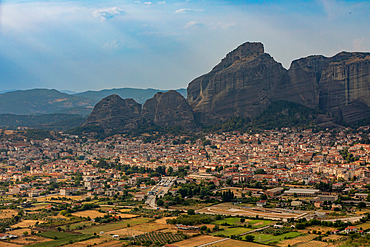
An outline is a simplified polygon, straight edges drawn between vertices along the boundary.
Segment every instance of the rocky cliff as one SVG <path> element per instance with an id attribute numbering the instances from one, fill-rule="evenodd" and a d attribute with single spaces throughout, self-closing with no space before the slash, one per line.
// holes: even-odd
<path id="1" fill-rule="evenodd" d="M 183 96 L 176 91 L 171 90 L 165 93 L 158 93 L 154 95 L 154 97 L 146 101 L 143 107 L 142 118 L 152 121 L 153 123 L 162 127 L 168 127 L 177 125 L 189 130 L 190 129 L 194 129 L 196 126 L 194 119 L 193 113 L 191 108 Z"/>
<path id="2" fill-rule="evenodd" d="M 202 123 L 211 124 L 216 122 L 223 121 L 232 116 L 248 117 L 253 118 L 267 108 L 271 101 L 268 97 L 271 91 L 280 80 L 286 71 L 281 64 L 277 62 L 268 54 L 264 53 L 264 49 L 262 43 L 245 43 L 230 53 L 216 66 L 207 74 L 193 80 L 188 87 L 188 102 L 193 109 L 196 119 Z"/>
<path id="3" fill-rule="evenodd" d="M 93 110 L 89 116 L 86 121 L 85 126 L 92 125 L 96 125 L 102 127 L 106 133 L 118 132 L 123 131 L 128 131 L 136 128 L 140 122 L 141 118 L 141 105 L 136 102 L 132 99 L 123 99 L 117 95 L 111 95 L 101 100 L 101 101 L 96 104 Z"/>
<path id="4" fill-rule="evenodd" d="M 111 95 L 101 100 L 94 108 L 92 112 L 87 119 L 85 126 L 92 125 L 96 125 L 102 127 L 106 133 L 123 132 L 136 129 L 142 122 L 153 123 L 164 128 L 177 125 L 189 130 L 194 130 L 196 127 L 192 110 L 184 97 L 176 91 L 171 90 L 165 93 L 160 92 L 154 95 L 154 97 L 146 101 L 143 107 L 132 99 L 123 99 L 117 95 Z"/>
<path id="5" fill-rule="evenodd" d="M 225 120 L 232 116 L 248 117 L 253 118 L 262 112 L 272 101 L 283 100 L 300 103 L 311 108 L 319 109 L 349 123 L 370 117 L 370 53 L 354 53 L 342 52 L 333 57 L 311 56 L 293 61 L 289 70 L 285 69 L 268 54 L 264 53 L 263 45 L 259 43 L 245 43 L 230 53 L 210 72 L 192 81 L 188 87 L 188 101 L 193 110 L 196 117 L 201 123 L 210 124 Z"/>
<path id="6" fill-rule="evenodd" d="M 303 104 L 312 108 L 316 108 L 329 113 L 335 117 L 348 123 L 355 122 L 370 117 L 370 53 L 356 53 L 342 52 L 330 58 L 322 56 L 312 56 L 293 61 L 290 68 L 281 80 L 276 85 L 274 96 L 272 100 L 282 99 Z"/>

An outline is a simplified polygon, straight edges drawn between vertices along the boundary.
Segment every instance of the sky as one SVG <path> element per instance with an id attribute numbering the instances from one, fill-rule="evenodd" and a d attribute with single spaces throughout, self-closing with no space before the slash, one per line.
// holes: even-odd
<path id="1" fill-rule="evenodd" d="M 266 52 L 288 69 L 292 61 L 305 56 L 321 54 L 327 56 L 332 56 L 342 51 L 370 51 L 370 1 L 304 0 L 266 0 L 262 1 L 192 0 L 129 1 L 61 0 L 33 0 L 21 1 L 1 0 L 0 5 L 0 91 L 16 89 L 46 88 L 79 92 L 83 91 L 130 87 L 139 88 L 171 89 L 184 88 L 195 78 L 210 71 L 228 53 L 244 42 L 263 42 Z"/>

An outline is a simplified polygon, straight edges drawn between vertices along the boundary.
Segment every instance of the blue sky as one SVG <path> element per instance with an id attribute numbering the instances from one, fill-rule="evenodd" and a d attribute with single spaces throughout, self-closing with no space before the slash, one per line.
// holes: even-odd
<path id="1" fill-rule="evenodd" d="M 227 53 L 246 41 L 258 41 L 263 43 L 267 52 L 288 69 L 292 60 L 314 54 L 322 54 L 330 57 L 341 51 L 370 51 L 370 1 L 338 1 L 334 0 L 296 1 L 228 1 L 224 0 L 182 1 L 134 1 L 104 1 L 84 0 L 64 1 L 60 0 L 38 1 L 1 1 L 0 9 L 0 91 L 14 89 L 49 88 L 64 90 L 80 91 L 127 87 L 168 89 L 185 88 L 190 81 L 199 76 L 210 71 Z"/>

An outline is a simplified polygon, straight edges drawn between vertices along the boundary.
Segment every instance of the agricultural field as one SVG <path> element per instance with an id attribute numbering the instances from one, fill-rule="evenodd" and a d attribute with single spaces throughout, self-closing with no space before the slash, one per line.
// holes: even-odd
<path id="1" fill-rule="evenodd" d="M 46 221 L 38 220 L 22 220 L 22 221 L 10 227 L 15 228 L 29 228 L 31 226 L 35 226 L 38 221 L 40 224 L 45 222 Z"/>
<path id="2" fill-rule="evenodd" d="M 273 224 L 273 222 L 269 220 L 249 220 L 244 223 L 249 224 L 250 227 L 254 229 L 262 228 L 263 227 L 268 225 Z"/>
<path id="3" fill-rule="evenodd" d="M 278 246 L 283 247 L 293 246 L 295 245 L 307 243 L 311 241 L 319 235 L 311 234 L 307 234 L 309 235 L 305 235 L 299 236 L 295 238 L 291 239 L 287 239 L 280 242 Z"/>
<path id="4" fill-rule="evenodd" d="M 224 230 L 218 231 L 217 232 L 210 234 L 214 236 L 221 235 L 230 237 L 232 235 L 239 235 L 243 233 L 245 233 L 249 231 L 253 230 L 253 229 L 241 227 L 237 227 L 233 228 L 228 228 Z"/>
<path id="5" fill-rule="evenodd" d="M 228 218 L 227 218 L 219 220 L 213 221 L 212 224 L 220 224 L 227 223 L 231 225 L 236 224 L 241 224 L 240 222 L 240 218 L 232 217 Z M 246 222 L 248 220 L 247 218 Z"/>
<path id="6" fill-rule="evenodd" d="M 19 237 L 15 239 L 13 239 L 9 242 L 16 244 L 23 245 L 34 245 L 40 243 L 46 242 L 53 241 L 53 240 L 39 236 L 35 235 L 30 235 L 32 236 Z M 21 236 L 21 234 L 17 235 L 20 236 Z M 0 244 L 1 247 L 3 245 L 1 244 Z M 28 232 L 30 232 L 29 230 Z"/>
<path id="7" fill-rule="evenodd" d="M 75 243 L 66 245 L 62 247 L 78 247 L 95 246 L 100 246 L 100 244 L 106 243 L 110 243 L 115 244 L 112 242 L 118 242 L 120 247 L 122 246 L 122 242 L 112 240 L 112 241 L 109 240 L 105 238 L 92 238 L 87 240 Z"/>
<path id="8" fill-rule="evenodd" d="M 301 233 L 295 232 L 288 232 L 290 233 L 285 233 L 280 235 L 274 236 L 273 235 L 261 234 L 254 235 L 255 237 L 254 241 L 263 244 L 270 244 L 279 242 L 285 239 L 286 238 L 293 238 L 297 237 L 301 235 Z"/>
<path id="9" fill-rule="evenodd" d="M 89 217 L 93 219 L 97 217 L 102 217 L 107 214 L 103 213 L 102 213 L 95 210 L 87 210 L 85 211 L 81 211 L 73 213 L 71 214 L 74 216 L 81 217 L 79 216 L 84 217 Z"/>
<path id="10" fill-rule="evenodd" d="M 94 223 L 87 221 L 82 221 L 84 222 L 80 222 L 69 225 L 69 229 L 71 230 L 75 230 L 80 228 L 80 227 L 82 228 L 89 227 Z M 64 225 L 60 227 L 64 230 L 68 229 L 67 228 L 67 227 L 68 226 Z"/>
<path id="11" fill-rule="evenodd" d="M 300 215 L 299 213 L 285 212 L 278 209 L 258 208 L 246 208 L 239 205 L 234 205 L 231 203 L 223 203 L 208 207 L 197 210 L 198 213 L 215 214 L 220 214 L 224 215 L 237 216 L 237 215 L 241 216 L 250 217 L 257 217 L 264 218 L 262 217 L 275 218 L 276 220 L 280 220 L 286 218 L 294 218 Z"/>
<path id="12" fill-rule="evenodd" d="M 327 237 L 323 237 L 323 240 L 329 241 L 330 240 L 336 241 L 341 239 L 344 238 L 346 238 L 340 235 L 336 235 L 334 234 L 332 235 L 328 235 Z"/>
<path id="13" fill-rule="evenodd" d="M 180 241 L 184 239 L 184 235 L 169 233 L 153 232 L 151 233 L 150 233 L 142 235 L 135 237 L 135 241 L 139 244 L 144 244 L 149 242 L 158 244 L 163 245 L 167 243 L 171 243 Z"/>
<path id="14" fill-rule="evenodd" d="M 329 244 L 325 242 L 317 241 L 313 240 L 313 241 L 308 242 L 301 245 L 298 246 L 300 247 L 324 247 L 329 246 Z"/>
<path id="15" fill-rule="evenodd" d="M 30 245 L 30 247 L 56 247 L 64 245 L 82 241 L 94 238 L 95 237 L 94 235 L 84 234 L 78 234 L 80 235 L 62 232 L 51 231 L 47 232 L 44 232 L 37 235 L 55 240 L 47 242 L 46 242 Z"/>
<path id="16" fill-rule="evenodd" d="M 162 224 L 167 224 L 167 219 L 173 219 L 178 217 L 162 217 L 164 218 L 157 219 L 155 222 L 155 223 Z"/>
<path id="17" fill-rule="evenodd" d="M 113 235 L 119 235 L 120 237 L 125 236 L 141 235 L 147 233 L 160 230 L 164 230 L 173 229 L 175 233 L 177 229 L 178 228 L 172 227 L 174 226 L 169 225 L 154 223 L 145 223 L 141 224 L 135 225 L 134 226 L 117 230 L 106 232 L 106 234 Z"/>
<path id="18" fill-rule="evenodd" d="M 197 236 L 192 238 L 181 241 L 174 244 L 180 247 L 183 247 L 196 246 L 209 243 L 220 240 L 225 239 L 221 237 L 217 237 L 206 235 L 200 235 L 202 236 Z"/>
<path id="19" fill-rule="evenodd" d="M 264 245 L 256 243 L 241 241 L 229 239 L 218 243 L 217 243 L 206 246 L 209 247 L 247 247 L 266 247 L 266 245 Z"/>
<path id="20" fill-rule="evenodd" d="M 125 228 L 112 231 L 106 232 L 107 235 L 119 235 L 121 237 L 132 237 L 134 235 L 141 235 L 147 233 L 147 232 L 142 231 L 133 229 L 132 227 L 128 228 Z"/>
<path id="21" fill-rule="evenodd" d="M 104 224 L 81 230 L 78 231 L 85 234 L 91 234 L 98 233 L 102 232 L 100 231 L 107 232 L 124 228 L 126 228 L 129 223 L 131 227 L 132 226 L 145 223 L 149 221 L 151 219 L 145 218 L 133 218 L 135 219 L 130 219 L 118 222 Z"/>
<path id="22" fill-rule="evenodd" d="M 51 195 L 53 196 L 43 197 L 39 197 L 35 199 L 40 202 L 51 201 L 61 202 L 62 200 L 58 199 L 61 198 L 66 198 L 72 200 L 70 201 L 66 201 L 64 202 L 69 202 L 81 200 L 83 198 L 80 196 L 69 196 Z"/>
<path id="23" fill-rule="evenodd" d="M 7 210 L 0 210 L 0 219 L 11 218 L 18 214 L 18 211 L 10 209 L 5 209 Z"/>
<path id="24" fill-rule="evenodd" d="M 327 232 L 328 231 L 332 231 L 336 230 L 336 228 L 323 226 L 312 226 L 308 227 L 303 230 L 298 230 L 299 232 L 308 233 L 312 233 L 312 231 L 317 231 L 315 232 L 321 231 L 322 234 L 323 232 L 323 234 Z"/>
<path id="25" fill-rule="evenodd" d="M 19 245 L 17 244 L 12 243 L 3 241 L 0 241 L 0 246 L 5 247 L 19 247 Z"/>
<path id="26" fill-rule="evenodd" d="M 363 223 L 355 226 L 358 228 L 361 228 L 361 226 L 363 230 L 370 229 L 370 222 L 365 222 L 367 223 Z"/>
<path id="27" fill-rule="evenodd" d="M 124 213 L 118 215 L 123 219 L 127 219 L 139 217 L 139 215 Z"/>
<path id="28" fill-rule="evenodd" d="M 240 218 L 236 217 L 231 217 L 227 218 L 220 220 L 213 221 L 212 224 L 217 224 L 222 225 L 220 224 L 226 223 L 230 225 L 245 225 L 245 224 L 249 226 L 249 228 L 255 229 L 259 228 L 272 224 L 272 221 L 268 220 L 257 220 L 245 219 L 245 222 L 241 223 L 240 220 Z"/>

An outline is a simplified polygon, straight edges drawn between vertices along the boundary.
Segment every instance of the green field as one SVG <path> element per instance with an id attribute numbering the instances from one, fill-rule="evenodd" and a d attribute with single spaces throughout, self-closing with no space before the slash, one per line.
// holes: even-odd
<path id="1" fill-rule="evenodd" d="M 97 233 L 98 235 L 101 231 L 106 232 L 110 231 L 115 230 L 121 229 L 127 227 L 127 224 L 131 224 L 129 225 L 132 226 L 148 222 L 151 219 L 147 218 L 135 218 L 131 219 L 125 220 L 119 222 L 109 223 L 108 224 L 100 225 L 85 229 L 81 230 L 79 230 L 77 231 L 86 234 L 92 234 Z"/>
<path id="2" fill-rule="evenodd" d="M 251 220 L 245 219 L 247 220 L 243 223 L 240 222 L 240 218 L 234 217 L 229 217 L 231 218 L 227 218 L 220 220 L 213 221 L 212 224 L 218 224 L 220 225 L 224 223 L 227 223 L 231 225 L 240 225 L 249 224 L 251 228 L 255 229 L 263 227 L 272 223 L 272 221 L 268 220 Z"/>
<path id="3" fill-rule="evenodd" d="M 232 217 L 228 218 L 227 218 L 220 220 L 213 221 L 212 224 L 220 224 L 227 223 L 231 225 L 236 224 L 241 224 L 240 222 L 240 218 Z"/>
<path id="4" fill-rule="evenodd" d="M 38 243 L 34 245 L 28 245 L 31 247 L 55 247 L 62 246 L 68 244 L 82 241 L 90 239 L 95 237 L 95 236 L 88 234 L 74 234 L 62 232 L 51 231 L 49 232 L 44 232 L 37 235 L 39 235 L 48 238 L 52 238 L 53 240 L 56 236 L 58 238 L 57 239 L 53 241 L 48 242 Z"/>
<path id="5" fill-rule="evenodd" d="M 80 227 L 84 227 L 85 224 L 85 227 L 89 227 L 94 223 L 87 221 L 82 221 L 84 222 L 74 223 L 76 224 L 71 224 L 69 229 L 72 230 L 78 229 Z M 64 225 L 62 226 L 60 227 L 65 230 L 67 229 L 66 225 Z"/>
<path id="6" fill-rule="evenodd" d="M 44 232 L 37 234 L 43 237 L 48 238 L 54 239 L 56 237 L 59 239 L 68 237 L 73 236 L 75 236 L 75 234 L 68 233 L 64 232 L 52 231 L 47 231 L 49 232 Z"/>
<path id="7" fill-rule="evenodd" d="M 252 225 L 251 228 L 255 229 L 263 227 L 268 225 L 272 223 L 272 221 L 268 220 L 252 220 L 244 222 L 247 224 Z"/>
<path id="8" fill-rule="evenodd" d="M 213 233 L 211 235 L 215 236 L 218 235 L 222 235 L 230 237 L 232 235 L 237 235 L 253 230 L 253 229 L 241 227 L 236 227 L 234 228 L 230 228 Z"/>
<path id="9" fill-rule="evenodd" d="M 302 233 L 296 232 L 291 232 L 287 233 L 276 236 L 271 235 L 263 234 L 254 235 L 255 237 L 254 241 L 259 243 L 266 244 L 270 244 L 274 242 L 279 242 L 285 239 L 286 238 L 294 238 L 299 236 L 303 234 Z"/>
<path id="10" fill-rule="evenodd" d="M 364 231 L 365 230 L 370 228 L 370 222 L 365 222 L 367 223 L 363 223 L 355 226 L 358 228 L 362 227 Z"/>

